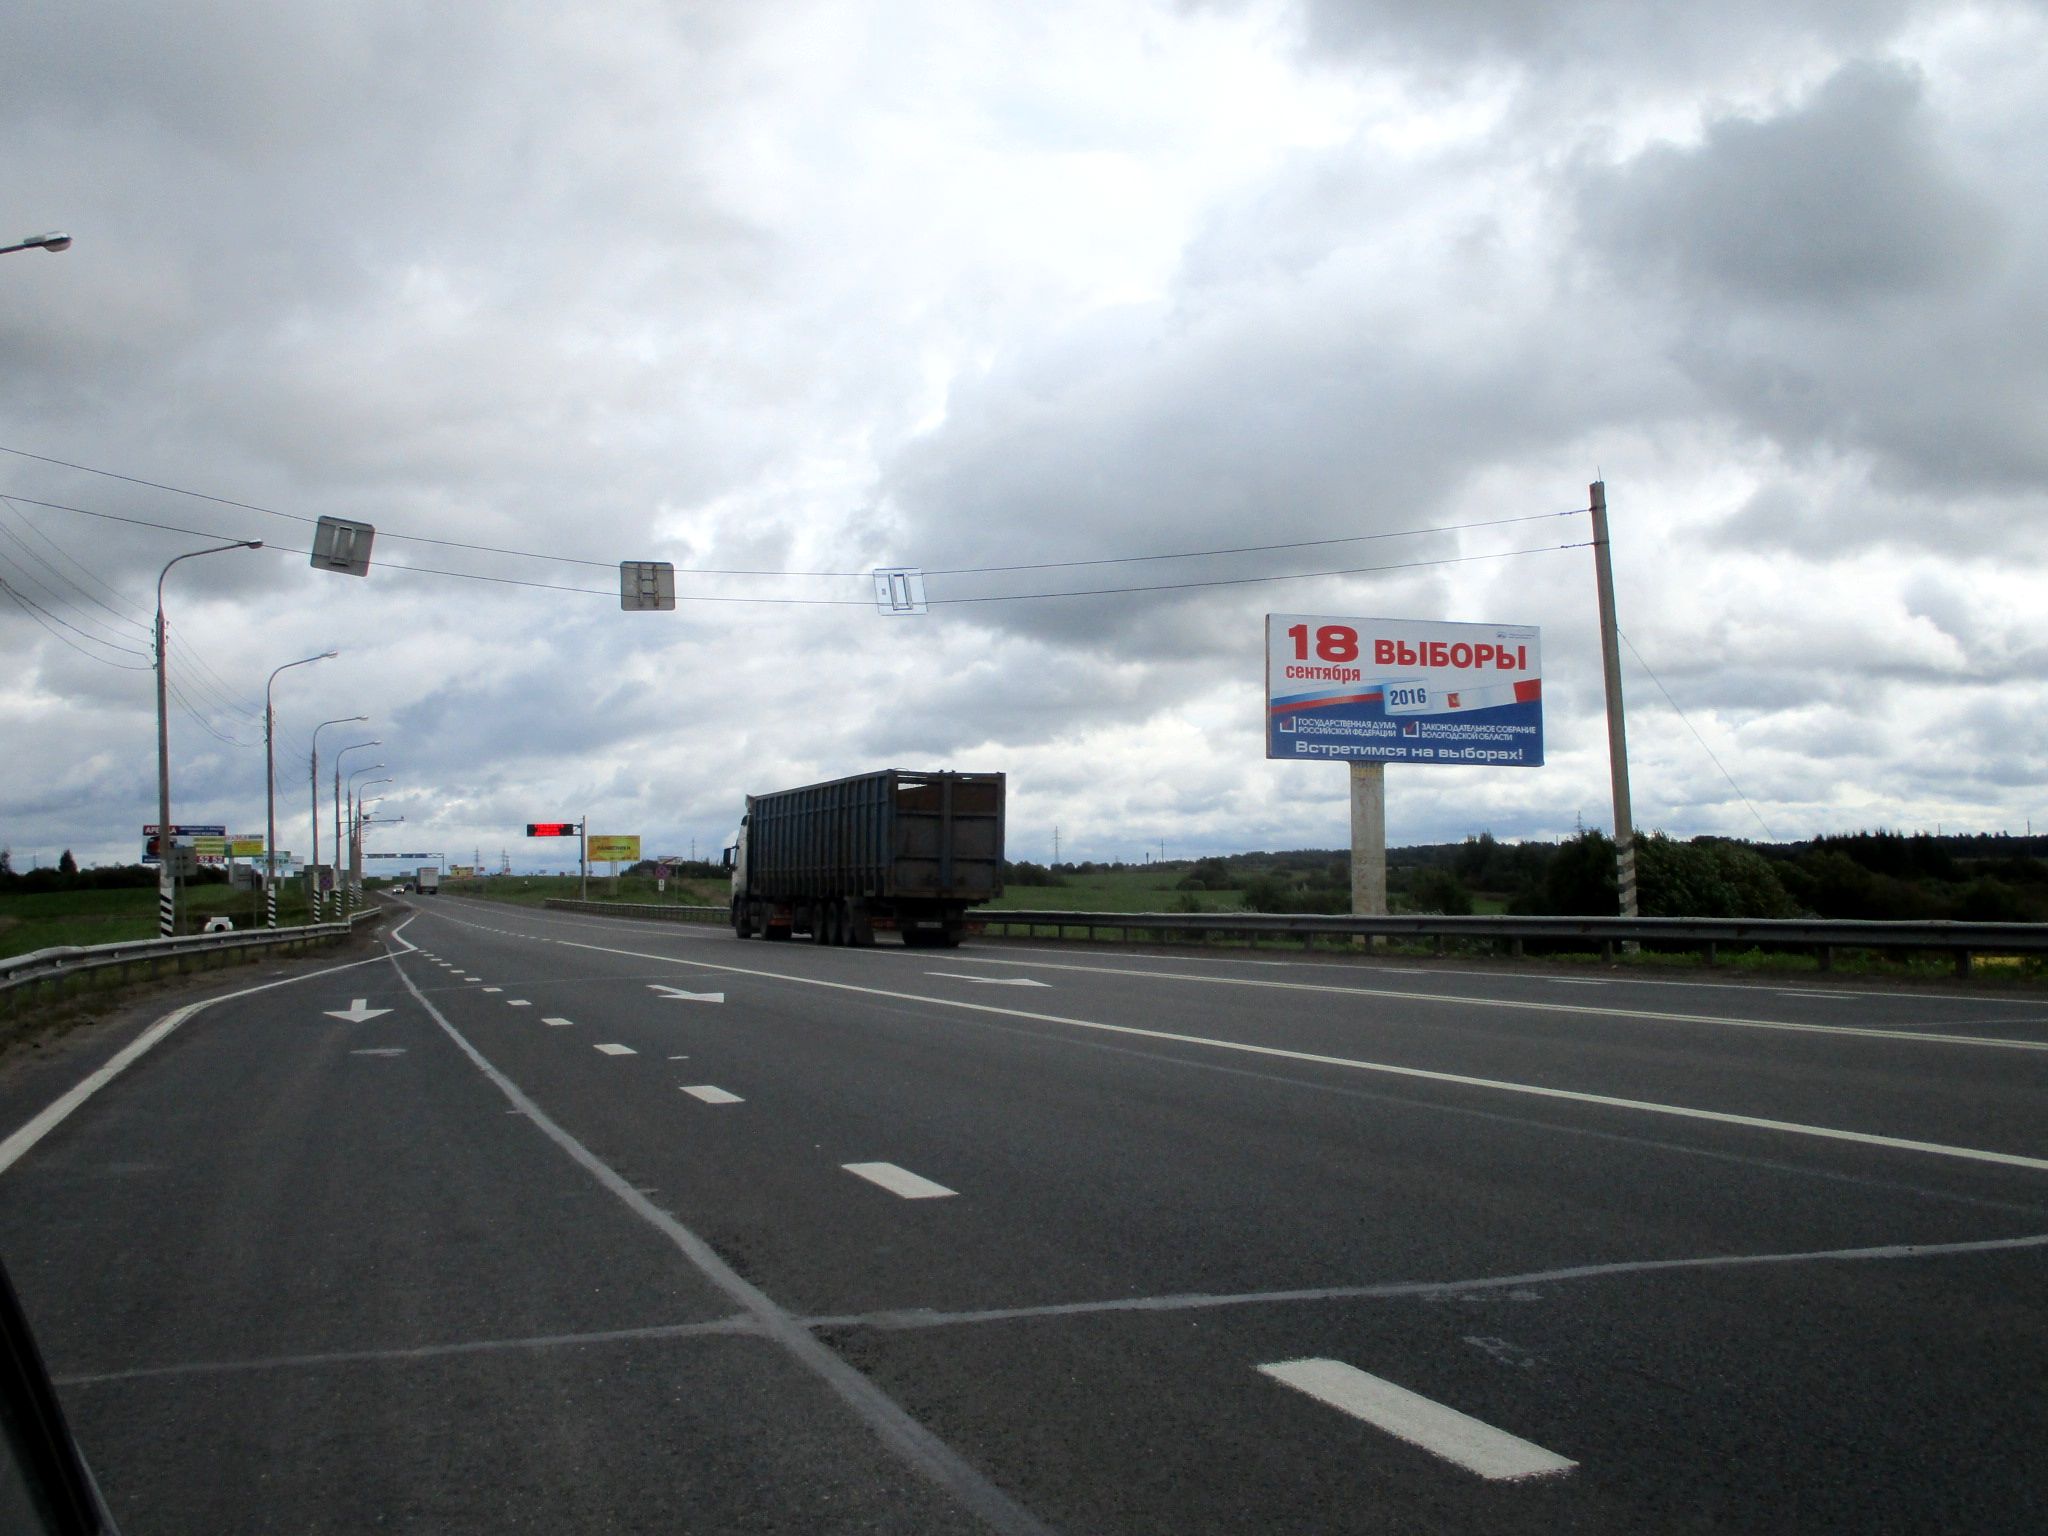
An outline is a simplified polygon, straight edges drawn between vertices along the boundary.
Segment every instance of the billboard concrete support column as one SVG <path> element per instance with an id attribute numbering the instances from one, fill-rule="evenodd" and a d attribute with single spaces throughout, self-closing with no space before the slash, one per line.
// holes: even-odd
<path id="1" fill-rule="evenodd" d="M 1351 901 L 1353 915 L 1384 916 L 1388 910 L 1387 883 L 1385 795 L 1385 763 L 1354 760 L 1349 763 L 1351 834 Z"/>

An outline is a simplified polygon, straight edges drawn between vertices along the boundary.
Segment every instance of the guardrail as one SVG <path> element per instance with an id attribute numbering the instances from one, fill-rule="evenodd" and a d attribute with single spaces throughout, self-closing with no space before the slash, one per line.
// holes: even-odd
<path id="1" fill-rule="evenodd" d="M 1487 941 L 1519 956 L 1528 942 L 1590 944 L 1611 959 L 1618 945 L 1641 944 L 1695 950 L 1713 965 L 1722 947 L 1806 950 L 1817 954 L 1821 970 L 1831 969 L 1837 950 L 1950 953 L 1958 975 L 1968 975 L 1976 954 L 2048 956 L 2048 924 L 1791 919 L 1617 918 L 1398 915 L 1381 917 L 1307 914 L 1209 913 L 1121 913 L 982 909 L 970 914 L 970 923 L 988 928 L 1051 929 L 1056 939 L 1075 929 L 1090 940 L 1107 929 L 1127 940 L 1139 933 L 1163 940 L 1224 938 L 1296 940 L 1306 947 L 1320 937 L 1431 939 L 1440 954 L 1451 941 Z"/>
<path id="2" fill-rule="evenodd" d="M 1483 941 L 1518 957 L 1529 943 L 1588 945 L 1611 959 L 1619 946 L 1641 944 L 1695 951 L 1711 966 L 1723 947 L 1810 951 L 1827 971 L 1840 950 L 1950 954 L 1958 975 L 1969 975 L 1975 955 L 2048 956 L 2048 924 L 1804 919 L 1636 918 L 1395 915 L 1380 917 L 1235 912 L 1151 913 L 976 909 L 968 915 L 969 927 L 987 932 L 1022 929 L 1027 937 L 1045 929 L 1058 939 L 1074 933 L 1090 941 L 1109 933 L 1126 942 L 1141 935 L 1158 942 L 1205 942 L 1213 939 L 1294 941 L 1308 948 L 1319 938 L 1387 938 L 1430 941 L 1441 955 L 1450 943 Z M 547 900 L 546 908 L 597 915 L 723 923 L 730 917 L 726 907 Z"/>
<path id="3" fill-rule="evenodd" d="M 122 982 L 138 971 L 157 976 L 165 971 L 182 972 L 217 963 L 245 951 L 293 950 L 348 938 L 355 924 L 384 915 L 381 908 L 370 908 L 351 914 L 349 920 L 277 929 L 263 928 L 171 938 L 155 938 L 89 946 L 61 946 L 0 959 L 0 1012 L 10 1013 L 33 1003 L 46 1001 L 87 976 Z"/>

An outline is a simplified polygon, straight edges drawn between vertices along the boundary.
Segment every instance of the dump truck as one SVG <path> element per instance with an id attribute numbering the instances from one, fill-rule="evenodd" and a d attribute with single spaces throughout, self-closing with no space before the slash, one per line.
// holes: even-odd
<path id="1" fill-rule="evenodd" d="M 423 894 L 438 893 L 441 875 L 438 866 L 419 866 L 416 872 L 415 890 Z"/>
<path id="2" fill-rule="evenodd" d="M 821 944 L 870 945 L 878 932 L 895 931 L 908 947 L 956 947 L 965 932 L 967 912 L 1002 891 L 1005 796 L 1004 774 L 892 769 L 746 798 L 745 815 L 723 862 L 732 870 L 731 922 L 738 937 L 785 940 L 802 933 Z"/>

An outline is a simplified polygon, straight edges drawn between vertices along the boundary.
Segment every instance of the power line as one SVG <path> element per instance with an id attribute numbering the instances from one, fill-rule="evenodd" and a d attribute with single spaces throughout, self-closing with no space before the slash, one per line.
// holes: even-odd
<path id="1" fill-rule="evenodd" d="M 1477 555 L 1457 556 L 1370 566 L 1179 582 L 929 599 L 929 606 L 1041 600 L 1097 595 L 1121 595 L 1311 579 L 1318 577 L 1376 573 L 1589 547 L 1583 542 Z M 605 597 L 616 597 L 616 587 L 592 588 L 431 567 L 374 562 L 375 569 Z M 740 604 L 871 607 L 872 598 L 825 598 L 722 595 L 695 595 L 683 600 L 690 604 Z M 13 498 L 33 505 L 204 538 L 228 539 L 236 536 L 216 531 L 189 528 L 19 496 Z M 1490 524 L 1448 525 L 1442 529 L 1419 529 L 1391 535 L 1360 535 L 1357 539 L 1319 540 L 1303 546 L 1275 545 L 1275 549 L 1454 530 L 1463 526 L 1491 526 Z M 699 573 L 706 574 L 833 575 L 861 577 L 867 572 L 823 573 Z M 280 553 L 310 555 L 309 549 L 266 543 L 265 548 Z M 1498 520 L 1503 523 L 1572 515 L 1566 512 Z M 1070 562 L 1073 564 L 1128 563 L 1120 560 Z M 1171 556 L 1128 557 L 1130 561 L 1179 557 Z M 933 574 L 965 574 L 961 571 Z"/>
<path id="2" fill-rule="evenodd" d="M 1194 551 L 971 567 L 926 569 L 925 575 L 979 574 L 1037 570 L 1065 569 L 1092 566 L 1205 558 L 1321 547 L 1493 527 L 1584 514 L 1586 509 L 1574 508 L 1563 511 L 1322 539 Z"/>
<path id="3" fill-rule="evenodd" d="M 1585 507 L 1561 511 L 1332 538 L 1213 549 L 1069 560 L 930 569 L 927 575 L 988 574 L 1186 559 L 1197 559 L 1310 548 L 1458 531 L 1583 514 Z M 38 454 L 0 444 L 1 453 L 304 524 L 317 523 L 316 518 Z M 612 569 L 616 562 L 400 533 L 380 528 L 379 538 L 528 559 Z M 869 572 L 844 570 L 773 571 L 750 568 L 679 567 L 678 574 L 689 575 L 806 578 L 859 578 Z M 37 505 L 57 507 L 58 503 L 32 502 Z M 79 508 L 59 507 L 63 510 L 86 511 Z"/>
<path id="4" fill-rule="evenodd" d="M 1033 600 L 1100 595 L 1116 595 L 1269 583 L 1313 579 L 1319 577 L 1368 574 L 1501 559 L 1589 547 L 1587 542 L 1574 543 L 1341 569 L 1103 588 L 951 598 L 930 598 L 928 606 Z"/>
<path id="5" fill-rule="evenodd" d="M 1776 842 L 1776 837 L 1755 807 L 1690 720 L 1658 676 L 1649 666 L 1631 640 L 1617 626 L 1616 630 L 1643 671 L 1653 682 L 1723 777 L 1755 818 L 1769 841 Z"/>
<path id="6" fill-rule="evenodd" d="M 143 665 L 137 666 L 117 662 L 88 650 L 51 627 L 49 620 L 68 628 L 74 628 L 39 606 L 19 592 L 1 577 L 0 591 L 22 608 L 32 620 L 61 642 L 89 659 L 121 670 L 142 671 L 151 670 L 147 653 L 129 650 L 89 635 L 85 637 L 113 650 L 121 650 L 128 654 L 143 657 Z M 84 636 L 85 631 L 74 631 Z"/>

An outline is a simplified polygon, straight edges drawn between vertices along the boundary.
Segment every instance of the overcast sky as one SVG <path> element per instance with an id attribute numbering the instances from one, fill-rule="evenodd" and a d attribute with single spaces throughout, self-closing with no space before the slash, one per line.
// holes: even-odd
<path id="1" fill-rule="evenodd" d="M 527 820 L 579 817 L 661 853 L 716 849 L 749 793 L 889 766 L 1007 771 L 1013 857 L 1103 859 L 1345 844 L 1345 769 L 1263 760 L 1263 615 L 1278 611 L 1542 625 L 1549 763 L 1537 769 L 1395 767 L 1388 777 L 1390 843 L 1559 835 L 1610 820 L 1591 551 L 1586 485 L 1608 485 L 1639 825 L 1782 840 L 1866 827 L 2025 830 L 2048 763 L 2048 198 L 2048 15 L 2039 4 L 1444 0 L 947 0 L 235 5 L 127 1 L 0 13 L 0 235 L 69 230 L 72 250 L 0 257 L 0 843 L 32 862 L 128 862 L 156 811 L 150 623 L 162 563 L 221 535 L 268 546 L 181 563 L 168 578 L 174 821 L 262 828 L 264 682 L 273 667 L 332 647 L 341 655 L 277 678 L 280 845 L 305 854 L 310 735 L 368 767 L 393 826 L 370 845 L 524 868 L 568 848 L 526 841 Z M 378 566 L 363 580 L 309 568 L 311 518 L 373 522 Z M 620 612 L 617 562 L 674 561 L 676 612 Z M 879 564 L 928 570 L 929 615 L 883 617 L 863 574 Z M 1359 541 L 1246 555 L 962 573 L 1329 539 Z M 1295 579 L 1077 597 L 1020 596 L 1256 577 Z"/>

